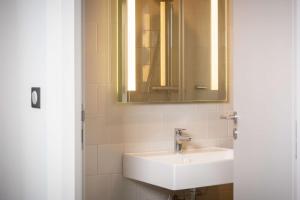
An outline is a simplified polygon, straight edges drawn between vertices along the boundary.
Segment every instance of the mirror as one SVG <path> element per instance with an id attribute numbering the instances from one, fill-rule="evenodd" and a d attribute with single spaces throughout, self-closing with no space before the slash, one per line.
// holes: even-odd
<path id="1" fill-rule="evenodd" d="M 125 103 L 180 103 L 203 102 L 226 102 L 228 94 L 227 88 L 228 77 L 227 77 L 229 53 L 228 42 L 229 37 L 228 14 L 228 0 L 119 0 L 118 5 L 118 100 Z"/>

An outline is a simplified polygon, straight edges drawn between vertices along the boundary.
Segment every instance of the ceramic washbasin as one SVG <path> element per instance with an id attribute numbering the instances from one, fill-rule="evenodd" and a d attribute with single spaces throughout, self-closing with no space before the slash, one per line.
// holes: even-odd
<path id="1" fill-rule="evenodd" d="M 128 178 L 157 186 L 171 190 L 177 190 L 194 188 L 231 183 L 233 182 L 233 149 L 215 148 L 207 148 L 196 150 L 187 151 L 182 153 L 158 152 L 142 153 L 127 153 L 123 155 L 123 175 Z"/>

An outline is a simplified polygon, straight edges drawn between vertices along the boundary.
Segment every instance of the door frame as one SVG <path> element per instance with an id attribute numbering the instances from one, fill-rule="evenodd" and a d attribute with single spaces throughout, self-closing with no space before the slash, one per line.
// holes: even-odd
<path id="1" fill-rule="evenodd" d="M 294 199 L 296 200 L 300 200 L 300 158 L 299 160 L 300 152 L 300 147 L 299 149 L 300 141 L 300 137 L 298 133 L 299 132 L 300 124 L 300 0 L 294 0 L 293 3 L 294 12 L 293 15 L 294 16 L 293 23 L 294 30 L 293 31 L 294 35 L 293 36 L 293 40 L 294 56 L 293 54 L 295 69 L 294 81 L 295 80 L 293 87 L 294 93 L 295 94 L 294 103 L 295 110 L 294 117 L 295 120 L 294 125 L 295 129 L 294 133 L 294 154 L 293 156 L 295 157 L 294 162 L 294 167 L 293 171 L 294 175 L 294 189 L 293 187 L 294 195 Z"/>
<path id="2" fill-rule="evenodd" d="M 293 36 L 294 46 L 293 44 L 294 52 L 295 74 L 294 79 L 293 90 L 295 95 L 294 102 L 295 112 L 294 116 L 295 122 L 295 130 L 293 135 L 294 145 L 293 149 L 294 149 L 292 156 L 297 159 L 293 159 L 293 169 L 292 169 L 294 176 L 293 192 L 294 200 L 300 200 L 300 159 L 298 159 L 300 155 L 300 148 L 298 148 L 300 142 L 300 138 L 297 132 L 297 127 L 300 127 L 300 68 L 300 4 L 300 0 L 293 0 L 293 22 L 294 32 Z M 81 116 L 81 112 L 84 101 L 83 95 L 84 91 L 84 67 L 83 60 L 84 62 L 83 49 L 83 27 L 84 23 L 83 20 L 84 16 L 83 14 L 84 0 L 74 0 L 75 7 L 75 53 L 76 57 L 75 62 L 75 98 L 76 104 L 75 113 L 76 111 L 75 117 L 76 121 L 80 120 Z M 76 164 L 75 162 L 76 173 L 75 177 L 76 181 L 76 200 L 80 200 L 84 199 L 83 194 L 83 189 L 84 185 L 83 180 L 83 174 L 82 143 L 81 126 L 76 126 L 75 135 L 76 139 L 75 144 Z"/>
<path id="3" fill-rule="evenodd" d="M 47 73 L 46 102 L 47 112 L 46 114 L 47 122 L 47 194 L 49 200 L 83 200 L 83 170 L 81 125 L 82 83 L 82 0 L 47 0 L 47 21 L 46 25 L 47 35 L 47 55 L 46 65 Z"/>
<path id="4" fill-rule="evenodd" d="M 84 180 L 83 176 L 84 172 L 84 161 L 83 148 L 84 142 L 83 129 L 83 118 L 84 118 L 82 110 L 83 110 L 84 96 L 83 90 L 84 86 L 83 84 L 84 80 L 84 75 L 83 43 L 83 32 L 84 28 L 83 17 L 84 0 L 74 0 L 74 27 L 75 35 L 74 39 L 75 47 L 75 85 L 75 121 L 80 123 L 75 125 L 75 191 L 75 200 L 84 200 Z"/>
<path id="5" fill-rule="evenodd" d="M 298 148 L 298 147 L 300 143 L 300 139 L 298 133 L 298 132 L 300 125 L 300 101 L 299 103 L 300 97 L 300 45 L 300 0 L 294 0 L 294 32 L 294 37 L 293 35 L 294 43 L 294 49 L 295 55 L 294 53 L 295 71 L 295 88 L 293 88 L 295 92 L 295 133 L 294 137 L 295 143 L 295 156 L 296 158 L 294 166 L 295 166 L 294 172 L 295 176 L 294 185 L 294 199 L 296 200 L 300 200 L 300 175 L 299 171 L 300 167 L 300 159 L 298 159 L 300 154 L 300 148 Z"/>
<path id="6" fill-rule="evenodd" d="M 292 179 L 290 183 L 292 183 L 291 187 L 291 198 L 294 200 L 300 200 L 300 159 L 297 158 L 300 156 L 300 148 L 297 146 L 300 145 L 300 137 L 297 132 L 297 126 L 300 130 L 300 0 L 292 0 L 287 2 L 289 7 L 290 12 L 289 18 L 289 22 L 291 26 L 290 32 L 291 41 L 290 45 L 291 49 L 291 62 L 292 62 L 291 83 L 287 89 L 292 93 L 292 100 L 291 104 L 292 108 L 291 117 L 292 116 L 290 123 L 292 129 L 291 132 L 287 132 L 290 138 L 291 146 L 286 146 L 290 151 L 291 166 L 289 166 L 292 173 Z M 233 0 L 238 2 L 240 0 Z"/>

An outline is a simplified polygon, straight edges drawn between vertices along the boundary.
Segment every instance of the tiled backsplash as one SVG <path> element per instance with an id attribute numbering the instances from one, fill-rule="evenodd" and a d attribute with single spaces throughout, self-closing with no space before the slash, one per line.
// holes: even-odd
<path id="1" fill-rule="evenodd" d="M 116 102 L 116 78 L 117 58 L 116 54 L 117 26 L 116 15 L 117 11 L 116 0 L 85 0 L 85 25 L 86 33 L 85 52 L 86 68 L 85 73 L 86 77 L 85 86 L 86 131 L 85 145 L 85 192 L 86 200 L 167 200 L 169 191 L 124 179 L 122 175 L 122 153 L 161 150 L 173 150 L 174 128 L 186 128 L 194 139 L 186 148 L 196 148 L 208 146 L 215 146 L 232 147 L 231 126 L 227 121 L 219 119 L 220 114 L 233 108 L 230 103 L 220 104 L 200 104 L 140 105 L 126 105 Z"/>

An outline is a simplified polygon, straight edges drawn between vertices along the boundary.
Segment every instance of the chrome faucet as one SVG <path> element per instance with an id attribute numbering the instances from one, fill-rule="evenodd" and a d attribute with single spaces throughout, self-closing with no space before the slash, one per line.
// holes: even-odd
<path id="1" fill-rule="evenodd" d="M 177 128 L 175 128 L 174 146 L 174 151 L 177 152 L 182 152 L 182 146 L 184 142 L 188 142 L 192 140 L 192 138 L 185 133 L 183 132 L 187 129 Z"/>

